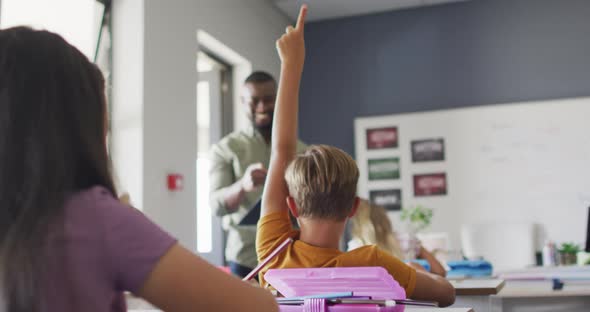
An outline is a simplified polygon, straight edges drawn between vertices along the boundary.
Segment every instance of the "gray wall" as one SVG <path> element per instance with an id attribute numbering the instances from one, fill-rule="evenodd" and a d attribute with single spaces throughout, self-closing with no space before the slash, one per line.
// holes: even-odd
<path id="1" fill-rule="evenodd" d="M 354 117 L 441 109 L 565 97 L 590 96 L 590 0 L 473 0 L 467 2 L 313 23 L 306 28 L 307 57 L 302 86 L 300 125 L 300 135 L 307 143 L 323 143 L 337 146 L 354 154 L 353 121 Z"/>

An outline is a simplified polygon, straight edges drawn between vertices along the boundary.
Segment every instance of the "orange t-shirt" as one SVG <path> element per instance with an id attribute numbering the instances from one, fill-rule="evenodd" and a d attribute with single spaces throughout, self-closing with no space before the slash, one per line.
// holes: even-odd
<path id="1" fill-rule="evenodd" d="M 292 227 L 288 211 L 268 214 L 260 219 L 257 228 L 256 246 L 259 263 L 264 259 L 285 240 L 290 237 L 296 240 L 288 248 L 272 260 L 260 273 L 260 282 L 263 287 L 268 286 L 263 277 L 268 269 L 296 268 L 343 267 L 356 267 L 379 266 L 385 268 L 401 286 L 405 289 L 407 298 L 411 296 L 414 290 L 416 282 L 416 271 L 397 258 L 373 245 L 363 247 L 347 252 L 343 252 L 337 249 L 323 248 L 310 245 L 298 240 L 300 232 Z"/>

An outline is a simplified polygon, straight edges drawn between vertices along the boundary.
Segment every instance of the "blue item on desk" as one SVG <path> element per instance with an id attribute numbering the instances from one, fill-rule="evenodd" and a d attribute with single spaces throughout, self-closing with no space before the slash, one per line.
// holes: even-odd
<path id="1" fill-rule="evenodd" d="M 426 271 L 430 272 L 431 268 L 429 262 L 427 260 L 421 259 L 415 259 L 407 262 L 407 263 L 414 262 L 420 264 Z"/>
<path id="2" fill-rule="evenodd" d="M 564 285 L 564 282 L 556 278 L 552 279 L 552 289 L 555 290 L 562 290 Z"/>
<path id="3" fill-rule="evenodd" d="M 478 277 L 491 276 L 493 269 L 491 263 L 487 261 L 483 260 L 460 260 L 456 261 L 452 261 L 446 262 L 450 269 L 447 273 L 447 277 Z"/>

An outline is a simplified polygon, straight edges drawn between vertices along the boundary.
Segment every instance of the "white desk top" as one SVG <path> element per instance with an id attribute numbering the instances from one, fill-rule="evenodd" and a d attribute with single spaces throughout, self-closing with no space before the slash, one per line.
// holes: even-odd
<path id="1" fill-rule="evenodd" d="M 450 282 L 454 287 L 456 291 L 456 295 L 461 296 L 478 296 L 495 295 L 499 293 L 505 285 L 504 280 L 498 279 L 463 279 L 461 280 L 450 280 Z"/>
<path id="2" fill-rule="evenodd" d="M 473 309 L 469 308 L 444 308 L 442 311 L 441 308 L 428 308 L 406 307 L 405 310 L 407 312 L 474 312 Z M 127 310 L 130 312 L 151 311 L 150 312 L 160 311 L 159 310 L 151 309 L 153 310 L 147 309 L 139 309 L 137 310 Z"/>
<path id="3" fill-rule="evenodd" d="M 507 271 L 498 273 L 499 278 L 507 280 L 538 280 L 558 278 L 564 280 L 585 280 L 590 282 L 590 266 L 558 266 L 556 267 L 533 267 L 516 270 Z"/>
<path id="4" fill-rule="evenodd" d="M 499 273 L 499 276 L 506 279 L 506 287 L 496 296 L 503 298 L 529 298 L 552 297 L 590 297 L 590 266 L 560 266 L 556 267 L 534 267 Z M 562 290 L 552 290 L 552 278 L 559 279 L 565 283 Z"/>
<path id="5" fill-rule="evenodd" d="M 590 282 L 578 282 L 574 281 L 570 282 L 566 281 L 562 290 L 552 290 L 552 281 L 506 281 L 505 287 L 495 296 L 502 298 L 528 298 L 551 297 L 590 297 Z"/>
<path id="6" fill-rule="evenodd" d="M 142 299 L 130 296 L 127 296 L 127 303 L 129 312 L 154 312 L 161 311 L 142 300 Z M 408 306 L 404 307 L 406 312 L 474 312 L 471 308 L 445 308 L 441 311 L 440 308 L 421 307 Z"/>
<path id="7" fill-rule="evenodd" d="M 473 309 L 469 308 L 429 308 L 405 307 L 404 311 L 409 312 L 474 312 Z"/>

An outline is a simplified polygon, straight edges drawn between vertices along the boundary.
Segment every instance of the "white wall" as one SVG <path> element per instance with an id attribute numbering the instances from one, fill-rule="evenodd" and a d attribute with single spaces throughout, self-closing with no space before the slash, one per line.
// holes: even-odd
<path id="1" fill-rule="evenodd" d="M 275 42 L 284 31 L 285 27 L 292 22 L 281 12 L 272 5 L 270 1 L 264 0 L 196 0 L 198 8 L 196 12 L 196 27 L 203 30 L 238 53 L 252 64 L 252 70 L 265 70 L 272 74 L 278 79 L 280 68 L 280 63 L 276 53 Z M 239 102 L 235 100 L 234 111 L 235 115 L 234 124 L 238 127 L 244 126 L 247 122 L 243 109 Z M 237 72 L 239 80 L 234 82 L 234 87 L 238 88 L 234 93 L 237 99 L 239 88 L 245 76 Z"/>
<path id="2" fill-rule="evenodd" d="M 416 113 L 360 118 L 355 121 L 355 134 L 356 154 L 361 174 L 358 193 L 366 197 L 370 189 L 402 188 L 403 207 L 420 204 L 435 210 L 431 230 L 449 232 L 453 241 L 453 248 L 459 248 L 459 231 L 463 224 L 531 222 L 538 226 L 537 247 L 539 251 L 546 237 L 554 241 L 583 243 L 585 239 L 587 208 L 590 204 L 590 165 L 590 124 L 586 121 L 590 112 L 590 97 L 536 102 L 518 103 Z M 443 137 L 445 141 L 445 162 L 411 163 L 410 141 L 414 140 Z M 414 197 L 412 176 L 416 174 L 447 172 L 447 196 Z M 401 176 L 400 180 L 367 181 L 367 158 L 400 156 Z M 399 133 L 399 148 L 367 151 L 365 129 L 397 125 Z M 401 226 L 397 217 L 393 219 L 397 226 Z"/>
<path id="3" fill-rule="evenodd" d="M 113 157 L 122 188 L 128 190 L 134 203 L 142 207 L 144 212 L 179 239 L 188 248 L 196 250 L 196 110 L 196 55 L 198 51 L 197 30 L 203 30 L 237 52 L 251 62 L 254 69 L 261 69 L 279 75 L 279 62 L 275 52 L 274 43 L 289 21 L 268 2 L 263 0 L 167 0 L 114 0 L 114 104 L 114 145 Z M 171 172 L 183 174 L 185 181 L 184 190 L 176 193 L 167 192 L 165 182 L 166 174 Z M 237 114 L 243 115 L 240 109 Z"/>

